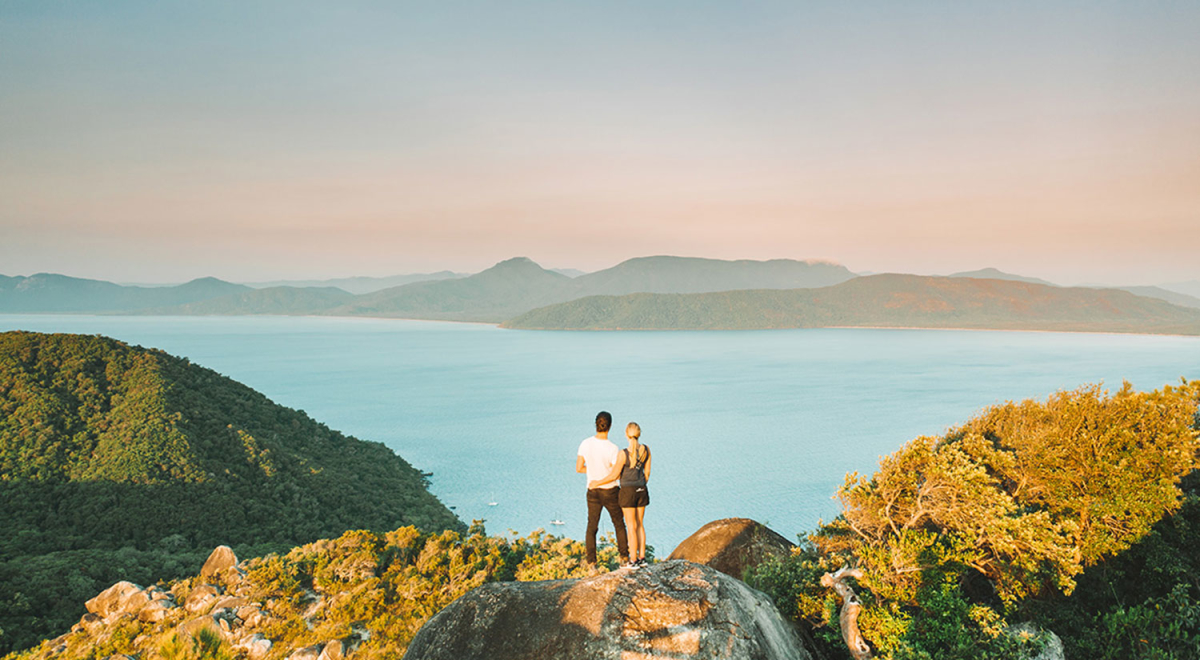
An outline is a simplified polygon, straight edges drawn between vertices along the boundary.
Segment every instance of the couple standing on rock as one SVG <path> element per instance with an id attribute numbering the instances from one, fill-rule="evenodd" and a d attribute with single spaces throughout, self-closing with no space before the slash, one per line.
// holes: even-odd
<path id="1" fill-rule="evenodd" d="M 595 418 L 596 434 L 580 443 L 577 456 L 576 472 L 588 474 L 587 498 L 588 518 L 586 541 L 587 562 L 594 565 L 596 561 L 596 539 L 602 507 L 608 511 L 613 524 L 622 566 L 637 567 L 645 565 L 646 540 L 643 522 L 645 508 L 649 502 L 647 482 L 651 469 L 650 449 L 639 442 L 641 430 L 637 423 L 630 421 L 625 430 L 629 445 L 628 449 L 621 450 L 607 437 L 612 423 L 612 415 L 602 410 Z"/>

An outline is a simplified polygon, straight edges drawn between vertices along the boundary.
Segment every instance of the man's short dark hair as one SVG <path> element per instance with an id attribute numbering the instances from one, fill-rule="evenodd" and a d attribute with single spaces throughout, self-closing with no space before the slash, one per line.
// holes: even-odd
<path id="1" fill-rule="evenodd" d="M 612 418 L 611 414 L 605 411 L 601 411 L 597 415 L 595 420 L 596 430 L 598 433 L 603 432 L 607 432 L 610 430 L 612 422 Z"/>

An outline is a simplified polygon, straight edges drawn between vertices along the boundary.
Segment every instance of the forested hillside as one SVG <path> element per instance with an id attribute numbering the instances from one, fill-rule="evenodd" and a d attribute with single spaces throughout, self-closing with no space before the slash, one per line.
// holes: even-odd
<path id="1" fill-rule="evenodd" d="M 0 649 L 10 649 L 49 635 L 79 617 L 83 601 L 118 578 L 150 582 L 191 572 L 213 546 L 226 543 L 249 555 L 288 547 L 355 529 L 391 530 L 406 524 L 432 531 L 463 528 L 461 523 L 427 490 L 421 474 L 385 446 L 345 436 L 226 377 L 163 352 L 131 346 L 105 337 L 14 332 L 0 334 L 0 530 Z"/>

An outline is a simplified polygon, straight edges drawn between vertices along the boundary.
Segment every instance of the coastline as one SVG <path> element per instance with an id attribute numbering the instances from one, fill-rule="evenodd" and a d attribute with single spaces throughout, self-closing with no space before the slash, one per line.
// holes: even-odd
<path id="1" fill-rule="evenodd" d="M 753 328 L 558 328 L 536 327 L 508 327 L 500 324 L 496 326 L 503 330 L 549 332 L 650 332 L 659 333 L 682 332 L 761 332 L 797 330 L 898 330 L 1029 333 L 1107 335 L 1126 336 L 1131 335 L 1165 337 L 1200 338 L 1200 330 L 1193 334 L 1174 332 L 1154 332 L 1131 330 L 1127 331 L 1111 330 L 1074 330 L 998 328 L 942 327 L 907 326 L 850 326 L 846 325 L 828 326 Z"/>
<path id="2" fill-rule="evenodd" d="M 737 328 L 564 328 L 542 327 L 511 327 L 505 325 L 506 321 L 499 322 L 446 319 L 415 318 L 396 316 L 361 315 L 287 314 L 237 314 L 227 315 L 215 314 L 169 315 L 127 313 L 36 312 L 0 312 L 0 318 L 20 316 L 63 317 L 193 319 L 284 318 L 401 321 L 432 323 L 449 323 L 476 326 L 488 326 L 503 330 L 550 332 L 761 332 L 766 331 L 835 329 L 856 330 L 916 330 L 939 331 L 1037 333 L 1159 336 L 1192 338 L 1200 336 L 1200 330 L 1191 334 L 1179 332 L 1160 332 L 1141 330 L 1090 330 L 1068 329 L 919 326 L 843 325 L 791 327 Z"/>

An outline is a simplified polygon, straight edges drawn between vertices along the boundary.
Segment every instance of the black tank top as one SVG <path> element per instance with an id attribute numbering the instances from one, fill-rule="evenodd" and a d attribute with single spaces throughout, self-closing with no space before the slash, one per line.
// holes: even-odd
<path id="1" fill-rule="evenodd" d="M 649 459 L 650 453 L 648 446 L 644 445 L 640 445 L 640 447 L 645 447 L 645 452 L 639 451 L 640 457 L 637 463 L 633 465 L 630 464 L 631 457 L 628 449 L 624 450 L 626 457 L 626 461 L 620 476 L 620 487 L 644 487 L 647 483 L 644 471 L 645 462 Z"/>

